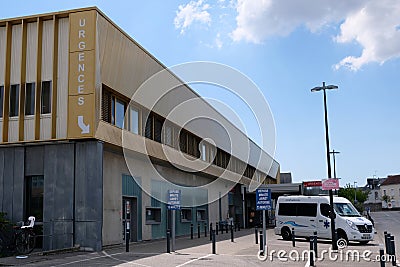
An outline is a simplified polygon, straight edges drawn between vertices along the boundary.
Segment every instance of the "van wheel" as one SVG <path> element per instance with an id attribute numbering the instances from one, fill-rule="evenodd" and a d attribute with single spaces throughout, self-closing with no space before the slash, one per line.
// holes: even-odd
<path id="1" fill-rule="evenodd" d="M 347 236 L 343 233 L 339 234 L 338 233 L 338 237 L 336 242 L 339 249 L 343 249 L 347 247 L 348 245 L 348 241 Z"/>
<path id="2" fill-rule="evenodd" d="M 290 229 L 286 227 L 284 227 L 283 229 L 282 227 L 281 234 L 283 239 L 288 241 L 292 239 L 292 235 Z"/>

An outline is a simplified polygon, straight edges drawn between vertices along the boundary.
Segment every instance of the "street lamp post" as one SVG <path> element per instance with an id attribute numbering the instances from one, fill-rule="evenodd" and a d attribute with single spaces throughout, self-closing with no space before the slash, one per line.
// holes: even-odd
<path id="1" fill-rule="evenodd" d="M 334 85 L 325 85 L 324 81 L 322 87 L 315 87 L 310 91 L 313 92 L 323 91 L 324 101 L 325 128 L 326 148 L 327 165 L 328 179 L 332 177 L 330 159 L 330 153 L 328 125 L 327 103 L 326 102 L 326 90 L 334 89 L 338 89 L 338 86 Z M 335 222 L 335 215 L 333 205 L 333 194 L 332 190 L 329 190 L 330 206 L 331 231 L 332 241 L 332 250 L 336 251 L 338 248 L 336 241 Z"/>
<path id="2" fill-rule="evenodd" d="M 355 180 L 354 185 L 354 203 L 356 204 L 357 203 L 356 194 L 356 186 L 357 182 Z"/>
<path id="3" fill-rule="evenodd" d="M 332 154 L 333 154 L 333 166 L 334 164 L 333 168 L 334 172 L 334 176 L 335 180 L 337 178 L 336 173 L 336 167 L 335 154 L 339 154 L 341 152 L 333 150 L 333 151 L 329 153 Z"/>

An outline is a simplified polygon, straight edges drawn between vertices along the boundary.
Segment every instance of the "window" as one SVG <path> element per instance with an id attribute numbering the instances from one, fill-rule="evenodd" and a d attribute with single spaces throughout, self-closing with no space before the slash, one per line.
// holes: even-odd
<path id="1" fill-rule="evenodd" d="M 153 139 L 153 116 L 151 113 L 147 118 L 145 128 L 145 137 L 149 139 Z"/>
<path id="2" fill-rule="evenodd" d="M 317 204 L 313 203 L 280 203 L 279 205 L 279 209 L 278 213 L 279 215 L 288 216 L 300 216 L 311 217 L 315 217 L 317 212 Z"/>
<path id="3" fill-rule="evenodd" d="M 161 141 L 163 121 L 160 117 L 156 116 L 158 117 L 154 117 L 154 138 L 153 140 L 157 142 L 161 143 Z"/>
<path id="4" fill-rule="evenodd" d="M 35 216 L 37 221 L 43 221 L 43 205 L 44 183 L 44 176 L 29 176 L 26 178 L 25 199 L 25 218 L 28 218 L 30 216 Z"/>
<path id="5" fill-rule="evenodd" d="M 4 117 L 3 116 L 3 111 L 4 95 L 4 86 L 0 86 L 0 118 Z"/>
<path id="6" fill-rule="evenodd" d="M 207 219 L 206 216 L 206 210 L 204 209 L 198 209 L 196 215 L 197 221 L 205 221 Z"/>
<path id="7" fill-rule="evenodd" d="M 105 121 L 109 123 L 111 123 L 111 93 L 106 89 L 105 89 L 103 85 L 102 96 L 102 120 Z"/>
<path id="8" fill-rule="evenodd" d="M 386 190 L 383 190 L 383 195 L 386 196 Z"/>
<path id="9" fill-rule="evenodd" d="M 116 99 L 115 114 L 115 125 L 120 128 L 124 128 L 125 109 L 125 103 L 119 99 Z"/>
<path id="10" fill-rule="evenodd" d="M 394 190 L 395 189 L 391 188 L 391 196 L 394 197 L 395 193 L 394 195 Z"/>
<path id="11" fill-rule="evenodd" d="M 184 222 L 191 222 L 192 220 L 192 209 L 188 208 L 182 208 L 181 211 L 181 221 Z"/>
<path id="12" fill-rule="evenodd" d="M 51 113 L 51 81 L 44 81 L 42 82 L 41 95 L 41 114 L 47 114 Z"/>
<path id="13" fill-rule="evenodd" d="M 206 161 L 206 145 L 203 141 L 203 143 L 201 143 L 201 159 L 204 161 Z"/>
<path id="14" fill-rule="evenodd" d="M 378 192 L 374 192 L 375 201 L 376 200 L 378 200 Z"/>
<path id="15" fill-rule="evenodd" d="M 136 108 L 132 107 L 130 107 L 130 130 L 132 133 L 139 134 L 139 112 Z"/>
<path id="16" fill-rule="evenodd" d="M 179 143 L 179 147 L 181 152 L 187 153 L 187 145 L 188 133 L 184 130 L 182 129 L 180 132 Z"/>
<path id="17" fill-rule="evenodd" d="M 10 92 L 10 108 L 9 113 L 10 117 L 18 116 L 19 112 L 19 85 L 11 85 Z"/>
<path id="18" fill-rule="evenodd" d="M 323 203 L 321 204 L 320 205 L 320 209 L 321 215 L 325 216 L 326 217 L 330 217 L 330 205 L 328 204 Z"/>
<path id="19" fill-rule="evenodd" d="M 280 203 L 278 209 L 279 207 L 278 214 L 278 215 L 289 216 L 296 216 L 296 212 L 295 205 L 294 203 Z"/>
<path id="20" fill-rule="evenodd" d="M 169 125 L 164 125 L 163 129 L 164 133 L 164 138 L 163 143 L 170 146 L 173 146 L 172 139 L 172 127 Z"/>
<path id="21" fill-rule="evenodd" d="M 146 213 L 146 224 L 160 224 L 161 222 L 161 208 L 157 207 L 147 207 L 145 211 Z"/>
<path id="22" fill-rule="evenodd" d="M 27 83 L 25 87 L 25 115 L 34 115 L 35 103 L 35 83 Z"/>

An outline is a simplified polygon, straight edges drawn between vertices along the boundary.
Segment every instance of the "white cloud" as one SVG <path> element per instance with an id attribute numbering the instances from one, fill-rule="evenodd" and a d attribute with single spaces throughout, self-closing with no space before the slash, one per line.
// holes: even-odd
<path id="1" fill-rule="evenodd" d="M 220 33 L 218 33 L 215 40 L 216 47 L 219 49 L 221 49 L 223 45 L 223 42 L 222 42 Z"/>
<path id="2" fill-rule="evenodd" d="M 211 22 L 211 17 L 209 12 L 207 10 L 211 7 L 207 4 L 203 3 L 203 0 L 191 1 L 185 5 L 179 5 L 174 22 L 175 28 L 180 29 L 181 34 L 184 34 L 185 30 L 191 26 L 194 22 L 198 22 L 202 24 L 207 24 L 208 26 Z"/>
<path id="3" fill-rule="evenodd" d="M 236 20 L 236 29 L 231 32 L 231 38 L 235 41 L 245 41 L 258 44 L 264 42 L 269 36 L 286 36 L 300 26 L 305 26 L 313 33 L 331 25 L 341 25 L 339 34 L 335 40 L 340 43 L 355 42 L 364 47 L 360 57 L 348 56 L 334 67 L 339 68 L 344 66 L 356 71 L 363 65 L 370 62 L 378 62 L 382 64 L 389 59 L 400 56 L 400 32 L 399 28 L 400 22 L 400 1 L 394 0 L 309 0 L 237 0 L 236 9 L 237 13 Z"/>

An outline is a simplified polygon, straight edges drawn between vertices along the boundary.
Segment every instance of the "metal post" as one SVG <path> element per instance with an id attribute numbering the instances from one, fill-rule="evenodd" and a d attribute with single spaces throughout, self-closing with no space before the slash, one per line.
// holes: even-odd
<path id="1" fill-rule="evenodd" d="M 240 226 L 240 220 L 238 223 L 238 231 L 242 230 L 240 228 L 241 224 Z"/>
<path id="2" fill-rule="evenodd" d="M 193 239 L 193 235 L 194 229 L 192 228 L 194 228 L 192 223 L 190 227 L 191 229 L 191 239 Z"/>
<path id="3" fill-rule="evenodd" d="M 219 229 L 219 224 L 217 221 L 216 226 L 216 235 L 218 235 Z"/>
<path id="4" fill-rule="evenodd" d="M 259 228 L 255 227 L 255 244 L 258 244 L 258 229 Z"/>
<path id="5" fill-rule="evenodd" d="M 207 237 L 207 224 L 205 221 L 204 226 L 204 236 Z"/>
<path id="6" fill-rule="evenodd" d="M 200 223 L 198 223 L 198 228 L 197 226 L 198 230 L 198 238 L 200 238 L 201 231 L 200 227 Z"/>
<path id="7" fill-rule="evenodd" d="M 260 232 L 260 249 L 261 253 L 259 254 L 264 255 L 264 251 L 263 240 L 263 234 L 261 230 L 260 230 L 259 234 Z"/>
<path id="8" fill-rule="evenodd" d="M 171 248 L 174 253 L 175 251 L 175 238 L 176 234 L 175 229 L 176 231 L 175 226 L 175 210 L 172 210 L 172 214 L 171 219 L 172 219 L 171 223 L 172 229 L 171 233 L 172 235 L 172 248 Z"/>
<path id="9" fill-rule="evenodd" d="M 212 241 L 212 229 L 213 231 L 212 223 L 210 223 L 210 241 Z"/>
<path id="10" fill-rule="evenodd" d="M 170 245 L 170 231 L 168 228 L 167 233 L 167 253 L 170 253 L 171 252 Z"/>
<path id="11" fill-rule="evenodd" d="M 379 251 L 380 259 L 380 267 L 385 267 L 384 254 L 384 250 L 382 246 Z"/>
<path id="12" fill-rule="evenodd" d="M 390 254 L 390 233 L 387 233 L 385 236 L 385 242 L 386 254 Z"/>
<path id="13" fill-rule="evenodd" d="M 391 236 L 390 239 L 391 246 L 392 258 L 392 266 L 396 266 L 396 258 L 395 247 L 395 243 L 394 236 Z"/>
<path id="14" fill-rule="evenodd" d="M 226 234 L 227 232 L 228 234 L 228 227 L 229 229 L 228 220 L 225 225 Z"/>
<path id="15" fill-rule="evenodd" d="M 231 229 L 230 233 L 231 231 L 231 242 L 234 242 L 234 233 L 233 224 L 230 225 L 230 231 Z"/>
<path id="16" fill-rule="evenodd" d="M 310 248 L 309 252 L 310 262 L 309 266 L 314 266 L 314 249 L 313 251 L 314 245 L 314 236 L 310 236 Z"/>
<path id="17" fill-rule="evenodd" d="M 127 220 L 126 222 L 126 239 L 125 237 L 126 241 L 126 252 L 129 252 L 129 247 L 130 231 L 130 224 Z"/>
<path id="18" fill-rule="evenodd" d="M 130 234 L 130 202 L 128 199 L 125 203 L 125 210 L 126 230 L 126 238 L 125 236 L 126 244 L 126 252 L 129 252 L 129 248 Z"/>
<path id="19" fill-rule="evenodd" d="M 222 235 L 224 232 L 224 224 L 223 226 L 222 222 L 220 222 L 220 230 Z"/>
<path id="20" fill-rule="evenodd" d="M 386 231 L 384 231 L 384 236 L 385 246 L 386 254 L 388 251 L 388 247 L 387 238 L 388 232 Z"/>
<path id="21" fill-rule="evenodd" d="M 315 230 L 314 235 L 314 252 L 316 257 L 318 255 L 317 242 L 318 241 L 317 238 L 317 233 Z"/>
<path id="22" fill-rule="evenodd" d="M 292 230 L 292 246 L 295 247 L 295 232 L 293 227 Z"/>
<path id="23" fill-rule="evenodd" d="M 266 210 L 262 210 L 263 218 L 263 251 L 265 254 L 266 238 Z"/>
<path id="24" fill-rule="evenodd" d="M 216 254 L 216 232 L 215 230 L 211 230 L 212 242 L 212 254 Z"/>

